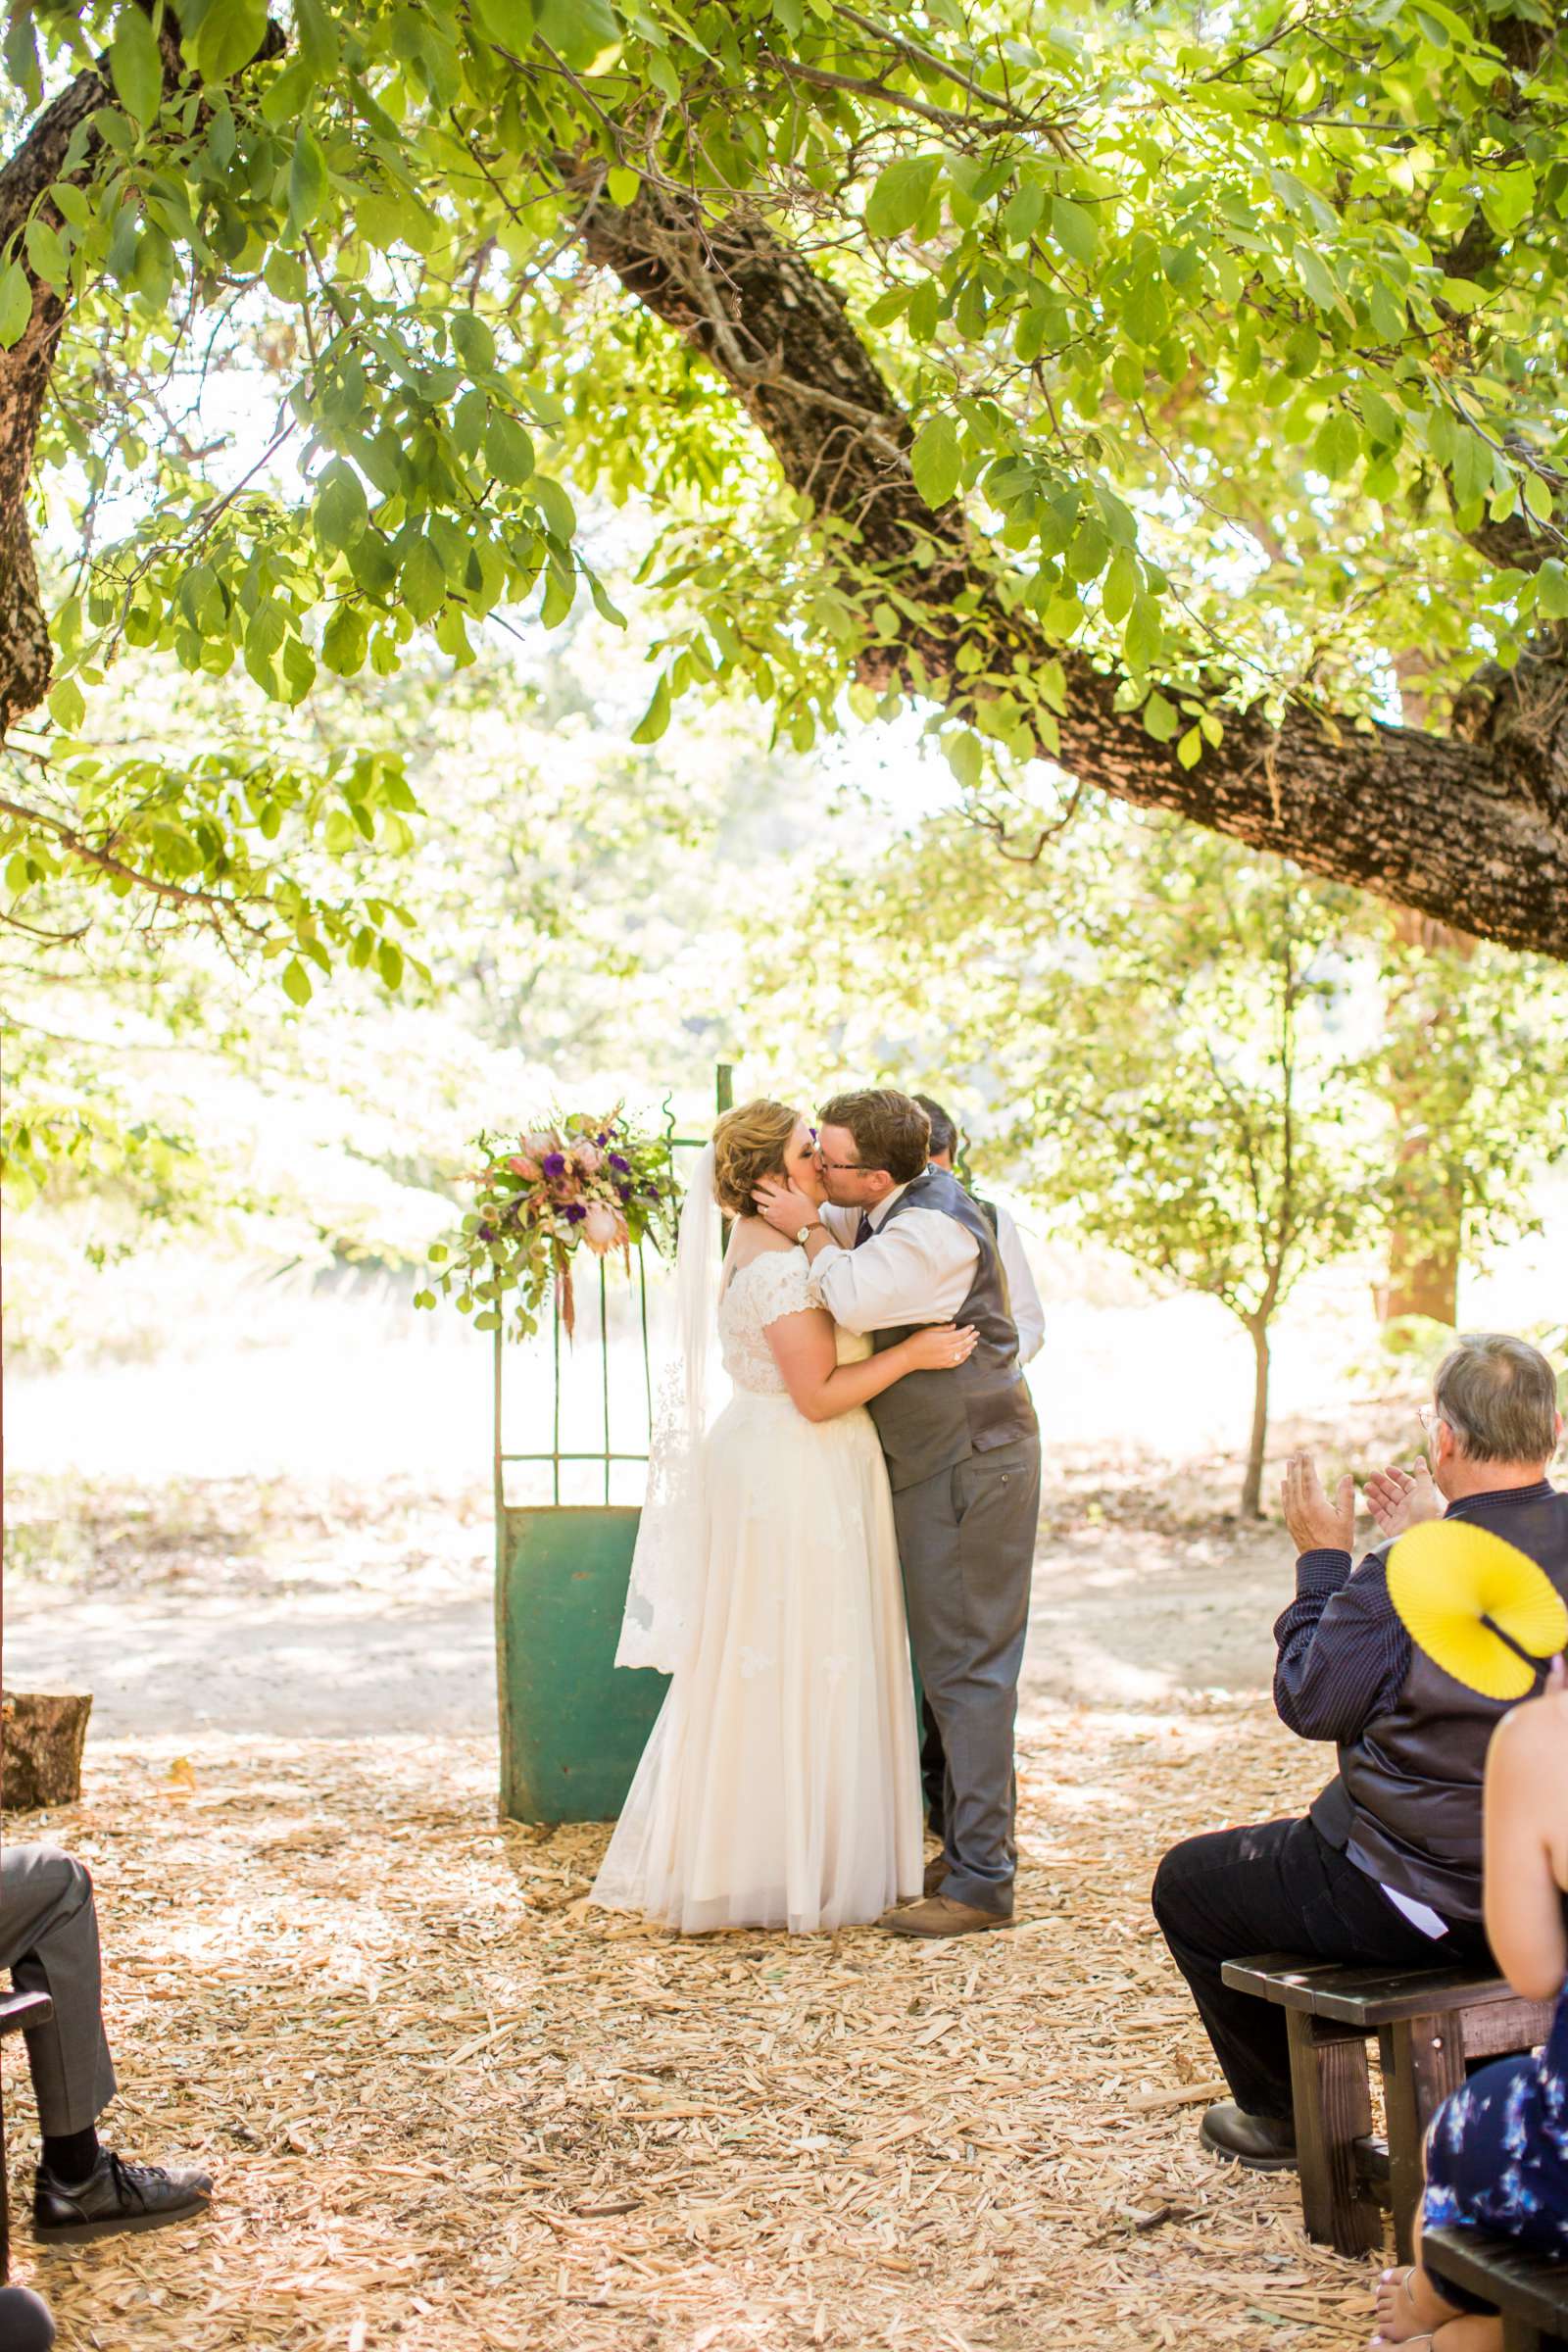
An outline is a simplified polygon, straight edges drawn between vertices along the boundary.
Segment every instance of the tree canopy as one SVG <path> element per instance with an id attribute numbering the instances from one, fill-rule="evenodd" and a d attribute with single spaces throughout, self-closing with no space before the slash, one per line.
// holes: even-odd
<path id="1" fill-rule="evenodd" d="M 1568 848 L 1560 768 L 1564 302 L 1568 83 L 1554 15 L 1539 1 L 1246 1 L 1220 18 L 943 0 L 867 10 L 812 0 L 297 0 L 269 20 L 263 0 L 104 0 L 12 14 L 13 149 L 0 180 L 0 699 L 18 778 L 1 796 L 11 917 L 33 922 L 61 869 L 250 933 L 300 986 L 336 956 L 400 976 L 398 906 L 298 877 L 298 851 L 372 838 L 408 815 L 397 761 L 366 755 L 316 769 L 211 749 L 195 761 L 117 757 L 101 687 L 122 645 L 214 672 L 238 662 L 281 705 L 309 699 L 321 670 L 388 675 L 422 631 L 458 665 L 486 628 L 559 623 L 580 594 L 609 607 L 577 519 L 584 499 L 648 501 L 660 522 L 646 585 L 666 618 L 642 734 L 654 739 L 687 692 L 748 691 L 799 751 L 845 723 L 913 705 L 940 734 L 964 788 L 1003 797 L 1037 759 L 1060 781 L 1167 808 L 1499 940 L 1568 955 Z M 1434 726 L 1390 725 L 1395 678 L 1414 663 Z"/>

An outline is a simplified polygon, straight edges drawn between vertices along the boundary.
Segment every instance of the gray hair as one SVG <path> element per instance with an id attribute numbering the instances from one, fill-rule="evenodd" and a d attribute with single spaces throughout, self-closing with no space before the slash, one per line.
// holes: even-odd
<path id="1" fill-rule="evenodd" d="M 1438 1415 L 1448 1423 L 1465 1453 L 1474 1460 L 1530 1463 L 1548 1461 L 1556 1449 L 1557 1384 L 1550 1363 L 1539 1350 L 1518 1339 L 1500 1333 L 1464 1333 L 1439 1367 L 1434 1384 L 1434 1400 Z"/>

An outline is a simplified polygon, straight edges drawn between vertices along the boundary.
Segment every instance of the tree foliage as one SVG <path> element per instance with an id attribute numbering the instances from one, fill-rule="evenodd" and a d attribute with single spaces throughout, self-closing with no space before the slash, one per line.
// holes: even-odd
<path id="1" fill-rule="evenodd" d="M 974 1105 L 970 1134 L 978 1167 L 1004 1173 L 1052 1208 L 1065 1233 L 1108 1245 L 1162 1281 L 1217 1298 L 1246 1328 L 1254 1349 L 1254 1408 L 1242 1507 L 1259 1507 L 1273 1323 L 1302 1277 L 1385 1243 L 1392 1218 L 1412 1241 L 1446 1239 L 1457 1210 L 1472 1255 L 1532 1223 L 1531 1180 L 1568 1147 L 1559 1105 L 1568 1066 L 1555 973 L 1503 951 L 1429 951 L 1419 978 L 1432 1001 L 1460 980 L 1454 1018 L 1430 1024 L 1417 1056 L 1410 1024 L 1385 985 L 1392 964 L 1412 987 L 1414 952 L 1392 938 L 1386 915 L 1364 897 L 1181 824 L 1105 812 L 1081 821 L 1046 858 L 996 864 L 964 829 L 937 820 L 874 878 L 842 868 L 819 884 L 804 925 L 818 1005 L 853 1005 L 845 1026 L 818 1039 L 816 1075 L 836 1080 L 846 1063 Z M 762 990 L 782 976 L 762 954 Z"/>
<path id="2" fill-rule="evenodd" d="M 1130 800 L 1170 808 L 1497 937 L 1568 952 L 1568 851 L 1557 755 L 1563 570 L 1564 58 L 1544 5 L 1250 0 L 1202 29 L 1178 7 L 1090 17 L 1056 6 L 828 8 L 822 0 L 297 0 L 270 23 L 260 0 L 92 0 L 13 13 L 7 54 L 19 93 L 14 157 L 0 177 L 0 704 L 15 721 L 54 686 L 50 728 L 13 739 L 42 772 L 4 798 L 9 904 L 21 919 L 61 859 L 108 888 L 173 887 L 188 915 L 245 910 L 280 970 L 356 957 L 396 972 L 397 910 L 292 894 L 293 828 L 402 815 L 389 770 L 303 776 L 147 766 L 114 757 L 108 665 L 126 643 L 201 671 L 240 664 L 281 706 L 300 704 L 324 670 L 388 675 L 422 633 L 462 664 L 486 627 L 559 623 L 580 594 L 608 603 L 576 525 L 582 496 L 654 501 L 662 522 L 650 584 L 669 616 L 643 730 L 657 738 L 679 696 L 715 687 L 755 695 L 799 751 L 846 718 L 916 704 L 970 790 L 1041 757 Z M 1392 658 L 1420 643 L 1446 736 L 1383 726 Z M 45 641 L 28 536 L 42 497 L 54 655 Z"/>

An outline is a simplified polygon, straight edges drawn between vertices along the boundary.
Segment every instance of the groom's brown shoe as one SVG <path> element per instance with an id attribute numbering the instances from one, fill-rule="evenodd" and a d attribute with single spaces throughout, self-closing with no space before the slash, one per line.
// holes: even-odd
<path id="1" fill-rule="evenodd" d="M 923 1881 L 923 1894 L 928 1897 L 940 1893 L 949 1872 L 946 1852 L 938 1854 L 926 1864 Z"/>
<path id="2" fill-rule="evenodd" d="M 1013 1924 L 1010 1915 L 1004 1916 L 937 1893 L 885 1912 L 877 1923 L 880 1928 L 896 1935 L 931 1938 L 973 1934 L 1008 1928 Z"/>

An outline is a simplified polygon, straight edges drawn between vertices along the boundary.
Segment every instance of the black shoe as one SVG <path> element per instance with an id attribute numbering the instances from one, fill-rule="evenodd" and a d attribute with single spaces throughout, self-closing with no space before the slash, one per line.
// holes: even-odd
<path id="1" fill-rule="evenodd" d="M 1273 2172 L 1297 2169 L 1297 2144 L 1293 2121 L 1252 2115 L 1228 2100 L 1210 2107 L 1202 2118 L 1200 2134 L 1202 2144 L 1213 2153 L 1251 2171 Z"/>
<path id="2" fill-rule="evenodd" d="M 173 2170 L 126 2163 L 109 2150 L 101 2150 L 96 2166 L 85 2182 L 75 2185 L 64 2184 L 42 2164 L 35 2174 L 34 2224 L 36 2237 L 44 2243 L 71 2243 L 123 2231 L 150 2230 L 185 2220 L 208 2210 L 213 2184 L 209 2175 L 194 2169 Z"/>

